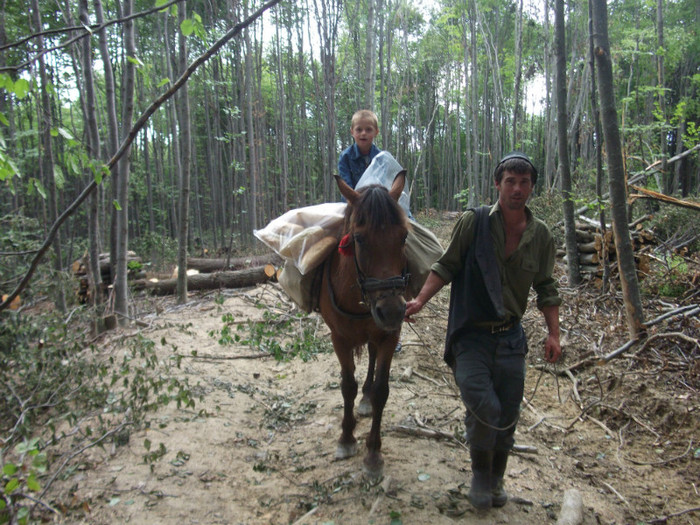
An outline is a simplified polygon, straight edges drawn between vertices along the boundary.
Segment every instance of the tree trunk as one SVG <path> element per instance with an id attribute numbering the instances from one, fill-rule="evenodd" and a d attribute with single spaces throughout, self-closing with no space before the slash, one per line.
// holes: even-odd
<path id="1" fill-rule="evenodd" d="M 367 28 L 365 43 L 366 43 L 365 54 L 364 107 L 370 110 L 374 110 L 374 97 L 376 73 L 376 47 L 375 42 L 376 38 L 375 27 L 375 0 L 367 0 Z"/>
<path id="2" fill-rule="evenodd" d="M 564 5 L 564 0 L 556 0 L 555 5 L 556 63 L 557 113 L 558 149 L 563 199 L 563 209 L 565 228 L 565 239 L 567 258 L 568 279 L 571 286 L 578 286 L 581 281 L 575 228 L 574 207 L 568 149 L 567 122 L 566 49 Z"/>
<path id="3" fill-rule="evenodd" d="M 118 122 L 116 104 L 116 92 L 114 75 L 108 45 L 108 37 L 107 32 L 104 28 L 99 34 L 99 44 L 104 73 L 105 99 L 108 132 L 107 137 L 107 143 L 102 154 L 103 159 L 109 159 L 117 152 L 119 144 Z M 111 213 L 109 217 L 110 225 L 109 233 L 111 260 L 111 281 L 114 277 L 116 264 L 116 210 L 110 201 L 108 208 Z M 110 184 L 112 200 L 116 200 L 116 188 L 118 181 L 118 165 L 112 168 Z M 99 25 L 104 23 L 102 0 L 94 0 L 96 21 Z M 105 206 L 101 206 L 103 213 L 105 212 Z M 98 193 L 102 193 L 98 187 Z M 106 221 L 100 221 L 104 225 Z"/>
<path id="4" fill-rule="evenodd" d="M 592 6 L 590 1 L 588 5 L 589 19 L 589 66 L 591 73 L 591 110 L 594 122 L 595 136 L 595 143 L 596 183 L 596 193 L 599 210 L 600 228 L 602 236 L 605 237 L 607 229 L 602 187 L 604 174 L 602 161 L 603 141 L 603 134 L 600 121 L 600 113 L 598 107 L 597 95 L 596 72 L 594 54 L 592 11 Z M 603 268 L 602 285 L 601 290 L 607 290 L 610 273 L 610 267 L 608 255 L 607 243 L 603 243 L 601 248 Z"/>
<path id="5" fill-rule="evenodd" d="M 114 311 L 119 317 L 119 324 L 123 326 L 128 325 L 128 298 L 127 265 L 129 210 L 128 192 L 130 168 L 130 154 L 131 146 L 130 144 L 118 164 L 119 178 L 117 186 L 117 199 L 120 209 L 116 210 L 117 218 L 117 246 L 116 268 L 114 282 Z M 122 121 L 123 139 L 126 139 L 132 126 L 134 107 L 135 65 L 129 58 L 136 57 L 134 20 L 127 20 L 124 24 L 124 36 L 125 54 L 123 82 L 122 115 Z M 129 16 L 133 10 L 133 0 L 125 0 L 124 5 L 124 16 Z"/>
<path id="6" fill-rule="evenodd" d="M 100 154 L 100 142 L 99 131 L 96 116 L 94 75 L 93 70 L 91 38 L 85 38 L 81 40 L 82 48 L 84 87 L 86 135 L 87 139 L 87 149 L 90 159 L 96 167 Z M 103 303 L 102 292 L 102 280 L 99 265 L 99 255 L 101 251 L 99 231 L 99 191 L 93 191 L 90 197 L 88 217 L 89 270 L 94 291 L 92 298 L 93 305 L 99 305 Z M 88 0 L 80 0 L 80 22 L 85 26 L 89 26 L 89 19 Z M 87 173 L 88 180 L 97 176 L 88 168 Z"/>
<path id="7" fill-rule="evenodd" d="M 521 149 L 519 132 L 520 108 L 520 97 L 522 73 L 522 28 L 523 6 L 523 0 L 518 0 L 518 7 L 515 22 L 515 70 L 514 95 L 514 105 L 512 131 L 512 139 L 513 149 L 517 150 Z"/>
<path id="8" fill-rule="evenodd" d="M 44 40 L 41 34 L 42 26 L 38 0 L 32 0 L 32 17 L 33 23 L 39 36 L 37 38 L 37 51 L 39 55 L 38 61 L 41 84 L 39 112 L 40 135 L 42 139 L 41 162 L 41 171 L 48 188 L 48 200 L 49 222 L 54 223 L 58 216 L 58 205 L 57 188 L 55 182 L 53 152 L 51 137 L 53 122 L 49 94 L 49 81 L 45 62 L 42 53 L 44 49 Z M 67 308 L 63 283 L 60 275 L 62 271 L 61 236 L 58 231 L 53 243 L 54 256 L 53 267 L 55 272 L 55 280 L 56 286 L 54 300 L 59 311 L 65 312 Z"/>
<path id="9" fill-rule="evenodd" d="M 187 285 L 186 266 L 188 243 L 190 184 L 191 162 L 191 138 L 190 107 L 188 87 L 186 82 L 179 91 L 179 119 L 182 144 L 181 175 L 179 189 L 179 220 L 178 243 L 178 269 L 177 288 L 178 304 L 185 304 L 187 300 Z M 178 31 L 179 53 L 179 76 L 187 69 L 187 52 L 186 37 L 182 31 Z M 186 18 L 186 1 L 179 6 L 179 28 Z"/>
<path id="10" fill-rule="evenodd" d="M 629 234 L 626 201 L 626 184 L 615 103 L 612 64 L 608 35 L 607 7 L 606 0 L 592 0 L 592 8 L 596 64 L 603 130 L 606 144 L 613 226 L 628 328 L 631 338 L 639 338 L 643 332 L 643 313 L 631 239 Z"/>

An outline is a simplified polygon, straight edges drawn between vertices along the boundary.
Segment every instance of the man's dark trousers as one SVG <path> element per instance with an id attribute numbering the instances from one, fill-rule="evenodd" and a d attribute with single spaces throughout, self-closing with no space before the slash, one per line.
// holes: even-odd
<path id="1" fill-rule="evenodd" d="M 509 451 L 514 443 L 514 433 L 524 392 L 525 370 L 525 356 L 527 352 L 527 342 L 521 323 L 516 323 L 510 330 L 492 335 L 488 330 L 466 328 L 460 331 L 453 343 L 453 350 L 455 359 L 454 374 L 456 383 L 459 387 L 463 401 L 467 407 L 466 426 L 469 446 L 474 449 L 488 451 L 498 450 Z"/>

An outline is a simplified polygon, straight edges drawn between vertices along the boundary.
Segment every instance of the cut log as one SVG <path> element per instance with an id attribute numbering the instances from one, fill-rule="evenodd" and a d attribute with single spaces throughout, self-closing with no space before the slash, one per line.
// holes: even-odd
<path id="1" fill-rule="evenodd" d="M 209 273 L 227 270 L 237 270 L 254 267 L 263 266 L 267 264 L 271 264 L 277 266 L 281 266 L 284 260 L 277 254 L 272 252 L 263 255 L 233 258 L 230 258 L 227 266 L 227 258 L 187 258 L 187 265 L 188 269 L 194 269 L 198 270 L 202 273 Z"/>
<path id="2" fill-rule="evenodd" d="M 209 290 L 223 288 L 239 288 L 253 286 L 266 282 L 270 279 L 266 273 L 266 266 L 258 266 L 258 267 L 235 271 L 220 272 L 207 274 L 196 274 L 187 277 L 187 285 L 188 291 L 205 290 Z M 167 295 L 176 293 L 177 287 L 177 279 L 168 279 L 161 281 L 153 282 L 145 280 L 137 281 L 133 283 L 135 289 L 145 289 L 149 290 L 156 295 Z"/>
<path id="3" fill-rule="evenodd" d="M 584 243 L 579 243 L 578 246 L 578 251 L 582 253 L 595 253 L 597 252 L 597 248 L 600 244 L 600 242 L 596 242 L 595 240 L 590 242 Z"/>

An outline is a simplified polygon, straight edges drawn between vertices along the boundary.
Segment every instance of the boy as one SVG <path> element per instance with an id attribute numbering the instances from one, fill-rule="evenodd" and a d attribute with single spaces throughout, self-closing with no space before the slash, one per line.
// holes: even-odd
<path id="1" fill-rule="evenodd" d="M 338 171 L 343 180 L 354 189 L 368 166 L 377 154 L 381 151 L 373 142 L 379 132 L 377 115 L 369 110 L 359 110 L 352 117 L 350 131 L 355 143 L 343 151 L 339 157 L 338 166 Z"/>

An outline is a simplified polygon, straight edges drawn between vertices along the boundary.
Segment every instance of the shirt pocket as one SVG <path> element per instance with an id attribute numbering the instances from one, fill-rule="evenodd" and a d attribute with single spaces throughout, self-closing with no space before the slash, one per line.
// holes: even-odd
<path id="1" fill-rule="evenodd" d="M 539 261 L 535 258 L 531 256 L 525 256 L 522 260 L 520 266 L 521 271 L 522 271 L 533 276 L 539 271 Z"/>

